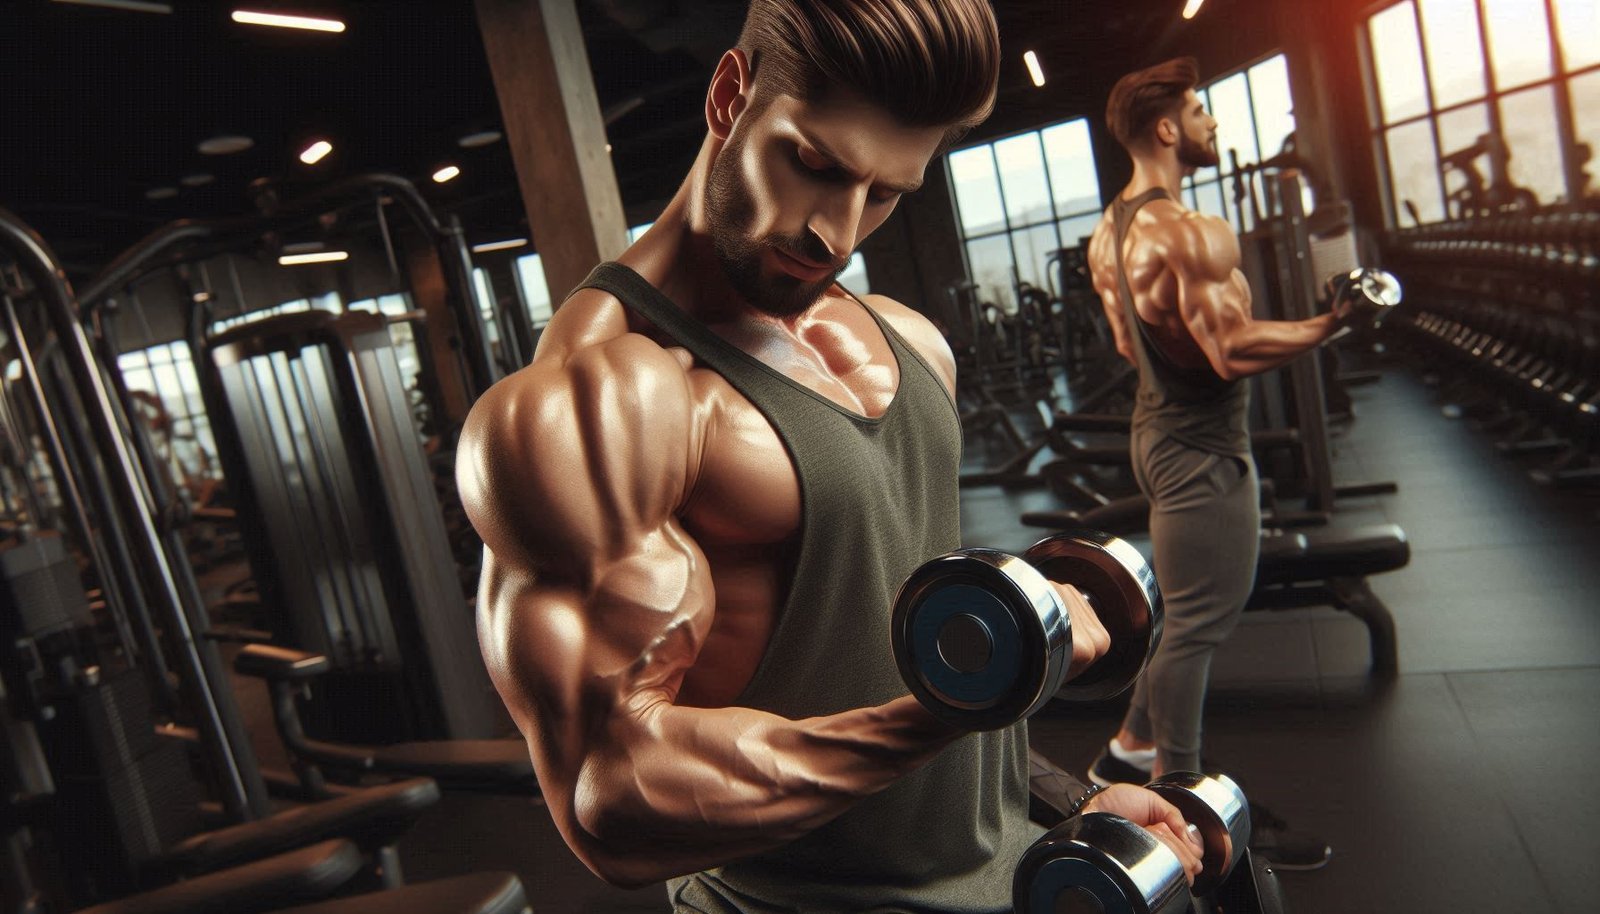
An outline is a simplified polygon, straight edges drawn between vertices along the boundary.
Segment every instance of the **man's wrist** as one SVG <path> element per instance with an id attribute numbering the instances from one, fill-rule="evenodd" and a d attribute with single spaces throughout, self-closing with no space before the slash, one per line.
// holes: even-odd
<path id="1" fill-rule="evenodd" d="M 1067 819 L 1080 814 L 1092 799 L 1107 789 L 1105 785 L 1093 785 L 1071 804 L 1067 813 Z"/>

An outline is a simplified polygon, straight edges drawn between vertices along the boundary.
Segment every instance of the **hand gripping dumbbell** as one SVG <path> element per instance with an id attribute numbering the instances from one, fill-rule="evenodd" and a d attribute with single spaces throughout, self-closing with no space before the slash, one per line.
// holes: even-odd
<path id="1" fill-rule="evenodd" d="M 1052 914 L 1064 911 L 1103 914 L 1176 914 L 1190 911 L 1190 895 L 1205 896 L 1216 890 L 1243 856 L 1249 841 L 1249 805 L 1239 786 L 1226 776 L 1174 771 L 1147 786 L 1179 809 L 1185 820 L 1198 830 L 1203 846 L 1202 871 L 1188 888 L 1181 859 L 1166 845 L 1135 823 L 1110 813 L 1087 813 L 1067 820 L 1032 844 L 1013 875 L 1013 903 L 1016 914 Z"/>
<path id="2" fill-rule="evenodd" d="M 912 693 L 935 717 L 965 730 L 994 730 L 1028 717 L 1054 697 L 1070 700 L 1100 700 L 1120 693 L 1135 681 L 1158 645 L 1163 619 L 1162 601 L 1152 570 L 1133 546 L 1108 534 L 1085 531 L 1055 535 L 1033 545 L 1021 557 L 990 549 L 963 549 L 929 560 L 909 576 L 896 595 L 891 625 L 893 650 L 900 671 Z M 1110 636 L 1110 650 L 1069 682 L 1063 683 L 1071 658 L 1071 619 L 1051 580 L 1079 589 Z"/>
<path id="3" fill-rule="evenodd" d="M 1327 279 L 1323 289 L 1323 296 L 1330 310 L 1342 326 L 1358 330 L 1380 328 L 1386 319 L 1402 301 L 1403 293 L 1399 280 L 1392 274 L 1380 269 L 1361 267 L 1346 273 L 1337 273 Z"/>

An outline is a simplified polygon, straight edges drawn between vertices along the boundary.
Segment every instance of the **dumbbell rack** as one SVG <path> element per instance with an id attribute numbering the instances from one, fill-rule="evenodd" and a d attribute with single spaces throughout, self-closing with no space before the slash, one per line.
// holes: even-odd
<path id="1" fill-rule="evenodd" d="M 1528 472 L 1537 483 L 1559 488 L 1600 486 L 1600 210 L 1509 213 L 1486 219 L 1445 222 L 1392 233 L 1385 239 L 1385 254 L 1412 289 L 1415 306 L 1406 328 L 1419 350 L 1436 359 L 1445 384 L 1441 391 L 1455 409 L 1475 414 L 1482 429 L 1496 435 L 1498 449 L 1511 457 L 1546 456 L 1548 461 Z"/>

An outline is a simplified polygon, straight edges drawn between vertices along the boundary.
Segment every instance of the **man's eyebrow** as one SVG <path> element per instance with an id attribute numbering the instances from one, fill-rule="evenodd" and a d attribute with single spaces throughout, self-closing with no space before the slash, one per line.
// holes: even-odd
<path id="1" fill-rule="evenodd" d="M 858 180 L 860 176 L 843 164 L 843 158 L 834 152 L 824 143 L 802 130 L 798 130 L 799 135 L 802 140 L 811 146 L 821 155 L 832 163 L 836 167 Z M 897 194 L 909 194 L 919 190 L 922 185 L 922 180 L 901 184 L 886 183 L 880 182 L 877 186 Z"/>

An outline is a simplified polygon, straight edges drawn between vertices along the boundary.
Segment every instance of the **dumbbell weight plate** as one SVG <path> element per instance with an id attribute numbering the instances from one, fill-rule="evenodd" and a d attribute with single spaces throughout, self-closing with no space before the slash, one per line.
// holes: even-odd
<path id="1" fill-rule="evenodd" d="M 914 695 L 937 717 L 966 730 L 997 730 L 1026 717 L 1046 703 L 1059 687 L 1070 658 L 1070 623 L 1057 592 L 1039 572 L 1017 557 L 995 550 L 965 549 L 929 561 L 912 573 L 897 593 L 891 623 L 892 645 L 899 670 Z"/>
<path id="2" fill-rule="evenodd" d="M 1250 820 L 1248 802 L 1242 791 L 1232 779 L 1222 774 L 1207 775 L 1194 772 L 1171 772 L 1147 785 L 1149 789 L 1161 796 L 1178 809 L 1186 821 L 1198 828 L 1205 848 L 1202 860 L 1203 869 L 1193 885 L 1194 894 L 1203 895 L 1215 890 L 1233 869 L 1248 845 L 1250 836 Z"/>
<path id="3" fill-rule="evenodd" d="M 1084 530 L 1058 534 L 1039 541 L 1027 550 L 1023 557 L 1047 579 L 1073 586 L 1086 595 L 1110 638 L 1108 653 L 1057 690 L 1056 697 L 1071 701 L 1097 701 L 1117 695 L 1132 685 L 1159 645 L 1163 619 L 1162 598 L 1152 569 L 1135 548 L 1120 538 L 1097 531 Z"/>
<path id="4" fill-rule="evenodd" d="M 1039 839 L 1026 851 L 1013 876 L 1013 903 L 1016 914 L 1055 914 L 1059 912 L 1092 912 L 1096 914 L 1174 914 L 1190 911 L 1190 895 L 1181 861 L 1167 846 L 1143 829 L 1121 817 L 1104 813 L 1086 813 L 1066 821 Z"/>

